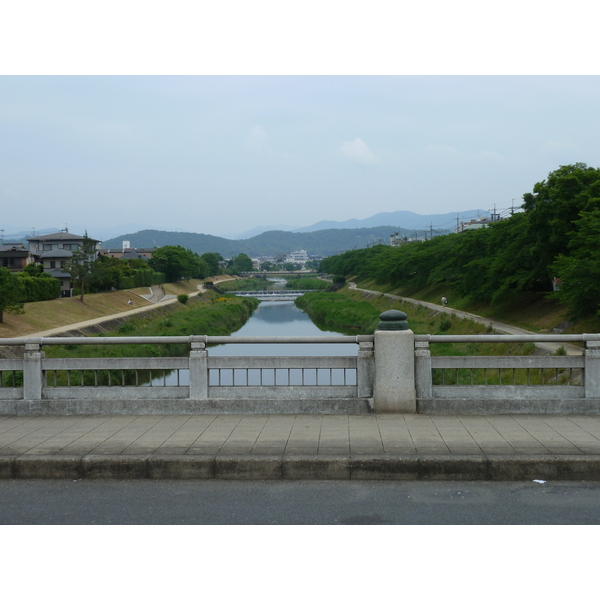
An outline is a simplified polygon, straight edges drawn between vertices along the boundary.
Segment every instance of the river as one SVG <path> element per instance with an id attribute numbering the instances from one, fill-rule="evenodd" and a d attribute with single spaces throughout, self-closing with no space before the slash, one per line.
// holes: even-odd
<path id="1" fill-rule="evenodd" d="M 312 322 L 308 315 L 291 301 L 266 301 L 260 303 L 247 322 L 237 331 L 231 334 L 232 337 L 241 336 L 338 336 L 343 334 L 330 331 L 323 331 Z M 224 344 L 209 346 L 208 351 L 209 356 L 356 356 L 358 352 L 358 344 L 334 344 L 320 343 L 318 344 Z M 177 385 L 177 372 L 167 375 L 165 380 L 162 375 L 153 379 L 152 385 Z M 181 370 L 179 385 L 187 385 L 189 381 L 188 371 Z"/>
<path id="2" fill-rule="evenodd" d="M 296 306 L 292 301 L 270 301 L 261 303 L 244 326 L 232 334 L 232 337 L 245 336 L 340 336 L 338 332 L 323 331 L 312 322 L 307 314 Z M 359 346 L 351 344 L 223 344 L 209 348 L 209 356 L 357 356 Z"/>

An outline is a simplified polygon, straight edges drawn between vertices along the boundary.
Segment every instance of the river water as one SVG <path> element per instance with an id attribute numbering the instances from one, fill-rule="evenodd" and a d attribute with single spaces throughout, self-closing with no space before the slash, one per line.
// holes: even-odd
<path id="1" fill-rule="evenodd" d="M 266 301 L 261 303 L 244 326 L 232 334 L 232 337 L 241 336 L 341 336 L 338 332 L 323 331 L 312 322 L 307 314 L 296 306 L 292 301 Z M 209 356 L 356 356 L 358 352 L 358 344 L 331 344 L 321 343 L 319 344 L 223 344 L 209 348 Z"/>
<path id="2" fill-rule="evenodd" d="M 265 301 L 260 303 L 248 321 L 237 331 L 231 334 L 231 337 L 242 336 L 340 336 L 340 333 L 322 330 L 314 324 L 306 313 L 300 309 L 291 301 Z M 208 347 L 208 356 L 358 356 L 358 344 L 334 344 L 320 343 L 318 344 L 221 344 Z M 189 385 L 189 373 L 182 369 L 179 373 L 175 372 L 155 377 L 150 385 Z"/>

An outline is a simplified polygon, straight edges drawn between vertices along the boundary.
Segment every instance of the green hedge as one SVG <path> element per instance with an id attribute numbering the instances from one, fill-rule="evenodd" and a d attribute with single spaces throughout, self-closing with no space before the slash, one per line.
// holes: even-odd
<path id="1" fill-rule="evenodd" d="M 61 286 L 60 280 L 47 274 L 42 274 L 34 276 L 22 272 L 17 275 L 21 286 L 23 302 L 32 302 L 55 299 L 60 296 Z"/>
<path id="2" fill-rule="evenodd" d="M 141 269 L 133 271 L 133 275 L 121 277 L 119 281 L 119 289 L 128 289 L 154 285 L 158 285 L 166 283 L 166 274 L 147 269 Z"/>

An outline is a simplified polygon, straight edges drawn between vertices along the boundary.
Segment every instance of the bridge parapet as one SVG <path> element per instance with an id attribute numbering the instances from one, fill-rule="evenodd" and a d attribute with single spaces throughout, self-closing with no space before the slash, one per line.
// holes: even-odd
<path id="1" fill-rule="evenodd" d="M 555 334 L 459 336 L 439 335 L 414 335 L 411 330 L 379 331 L 370 336 L 311 336 L 307 337 L 205 336 L 135 337 L 19 338 L 0 339 L 0 346 L 19 346 L 24 352 L 21 358 L 0 359 L 0 414 L 77 414 L 172 412 L 199 412 L 216 409 L 221 401 L 241 401 L 262 399 L 279 402 L 277 411 L 291 410 L 292 400 L 311 401 L 311 406 L 358 401 L 378 412 L 483 413 L 513 412 L 548 413 L 600 413 L 600 334 L 565 335 Z M 431 344 L 449 342 L 460 343 L 553 342 L 582 344 L 582 355 L 573 356 L 431 356 Z M 210 344 L 358 344 L 358 356 L 238 357 L 214 357 L 210 355 Z M 43 348 L 52 345 L 110 345 L 114 344 L 187 344 L 190 349 L 187 356 L 102 358 L 47 358 Z"/>

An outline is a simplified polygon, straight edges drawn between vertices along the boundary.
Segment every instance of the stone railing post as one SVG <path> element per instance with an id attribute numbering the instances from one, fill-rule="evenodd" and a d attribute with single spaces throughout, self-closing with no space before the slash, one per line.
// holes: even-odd
<path id="1" fill-rule="evenodd" d="M 584 372 L 585 396 L 587 398 L 591 398 L 600 399 L 600 342 L 590 341 L 586 341 Z"/>
<path id="2" fill-rule="evenodd" d="M 189 396 L 191 400 L 204 400 L 208 399 L 208 353 L 206 349 L 205 336 L 192 336 L 191 349 L 189 359 Z"/>
<path id="3" fill-rule="evenodd" d="M 374 360 L 373 342 L 359 342 L 359 348 L 357 364 L 357 374 L 358 398 L 373 398 Z"/>
<path id="4" fill-rule="evenodd" d="M 381 314 L 379 324 L 374 336 L 375 375 L 374 382 L 373 405 L 375 413 L 416 413 L 414 334 L 408 327 L 405 313 L 395 310 L 390 310 Z"/>
<path id="5" fill-rule="evenodd" d="M 46 355 L 41 349 L 40 343 L 26 343 L 23 359 L 23 399 L 29 401 L 38 401 L 42 399 L 43 378 L 42 365 L 42 360 Z"/>
<path id="6" fill-rule="evenodd" d="M 428 341 L 417 341 L 415 344 L 415 382 L 417 398 L 432 398 L 432 380 L 431 357 Z"/>

